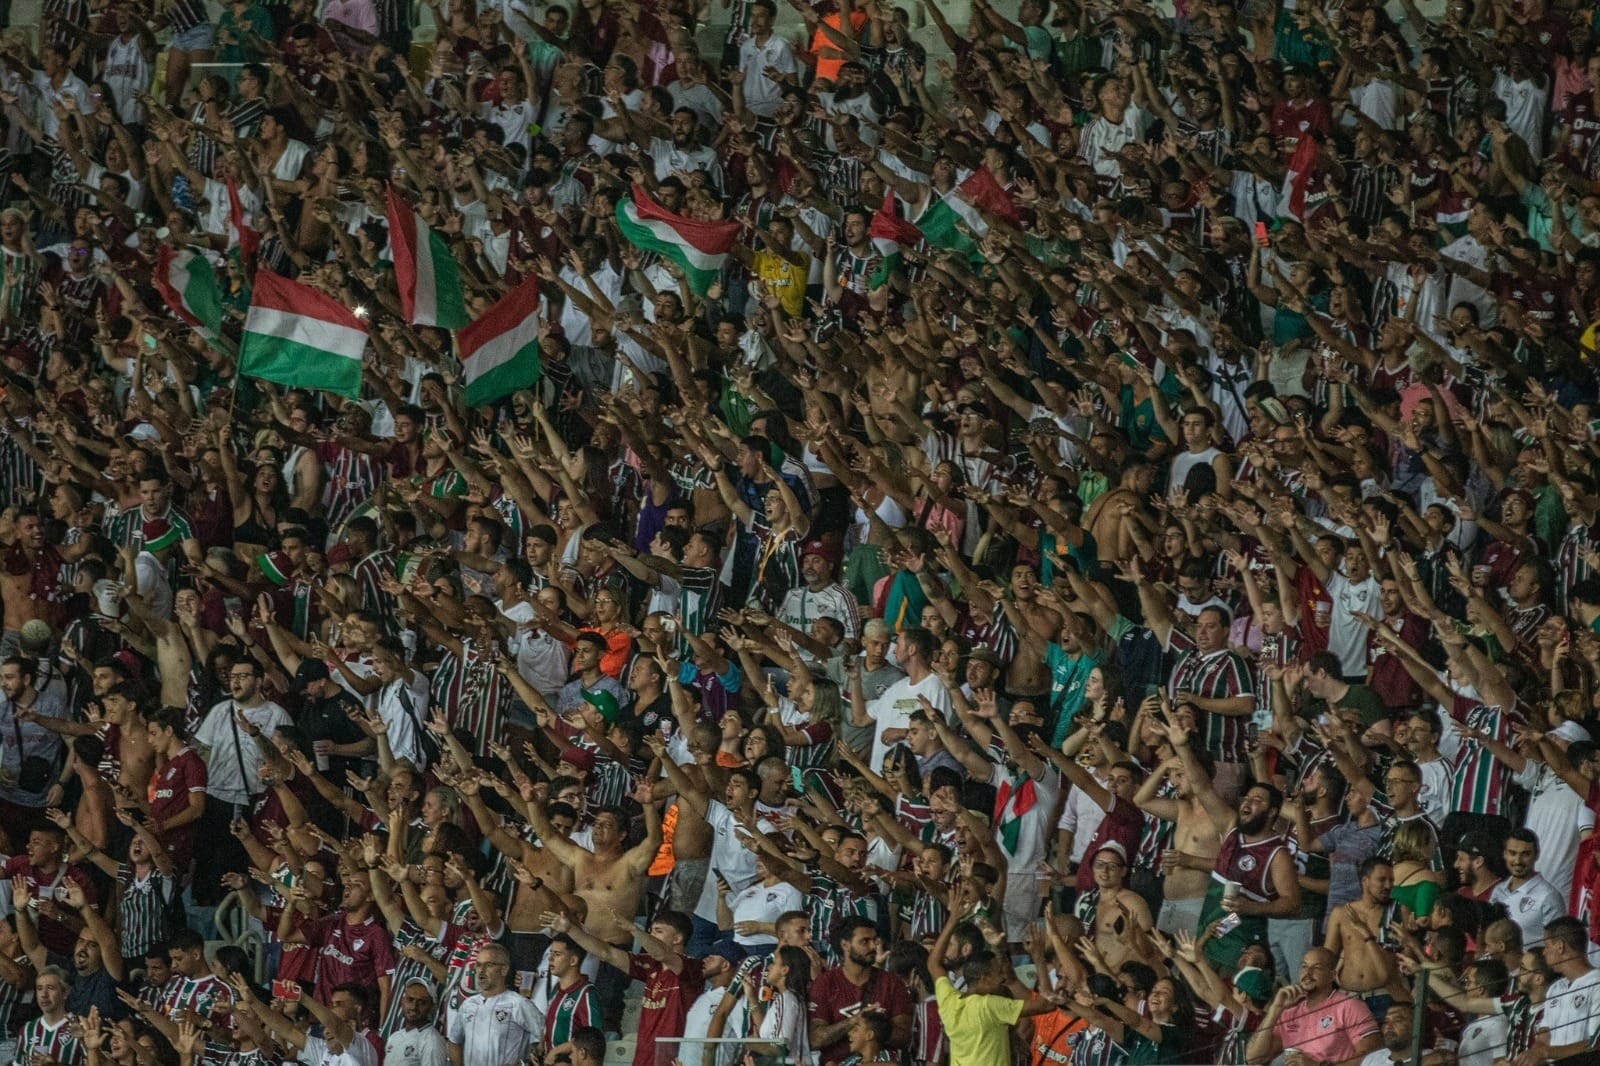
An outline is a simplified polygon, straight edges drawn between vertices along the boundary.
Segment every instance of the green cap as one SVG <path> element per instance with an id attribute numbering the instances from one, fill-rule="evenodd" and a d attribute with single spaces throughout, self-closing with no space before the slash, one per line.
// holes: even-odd
<path id="1" fill-rule="evenodd" d="M 1265 1003 L 1272 998 L 1272 983 L 1266 971 L 1258 967 L 1245 967 L 1234 976 L 1233 983 L 1235 988 L 1256 1003 Z"/>
<path id="2" fill-rule="evenodd" d="M 620 714 L 620 707 L 615 697 L 608 692 L 585 692 L 581 693 L 583 699 L 597 709 L 604 720 L 609 724 L 614 724 Z"/>

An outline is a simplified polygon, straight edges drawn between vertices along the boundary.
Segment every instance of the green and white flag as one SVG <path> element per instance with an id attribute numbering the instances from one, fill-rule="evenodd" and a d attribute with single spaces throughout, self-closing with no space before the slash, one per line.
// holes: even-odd
<path id="1" fill-rule="evenodd" d="M 703 296 L 720 275 L 729 253 L 738 240 L 740 229 L 738 222 L 703 222 L 672 213 L 655 202 L 641 186 L 634 185 L 630 196 L 623 198 L 617 205 L 615 219 L 624 238 L 642 250 L 656 253 L 675 263 L 683 270 L 693 293 Z"/>
<path id="2" fill-rule="evenodd" d="M 543 372 L 538 346 L 540 299 L 539 278 L 530 277 L 505 295 L 480 317 L 460 331 L 457 337 L 467 404 L 475 407 L 487 405 L 537 382 Z"/>
<path id="3" fill-rule="evenodd" d="M 408 323 L 451 329 L 462 329 L 468 321 L 457 262 L 444 239 L 432 231 L 416 211 L 402 200 L 391 185 L 387 189 L 386 212 L 392 259 L 404 314 Z"/>
<path id="4" fill-rule="evenodd" d="M 239 373 L 289 386 L 331 392 L 353 400 L 358 398 L 362 380 L 362 360 L 369 333 L 362 322 L 339 302 L 326 294 L 263 269 L 254 276 L 253 301 L 247 315 L 239 362 Z"/>
<path id="5" fill-rule="evenodd" d="M 152 283 L 167 304 L 182 321 L 213 336 L 220 332 L 224 311 L 215 271 L 204 255 L 188 250 L 177 250 L 164 245 L 159 248 Z"/>

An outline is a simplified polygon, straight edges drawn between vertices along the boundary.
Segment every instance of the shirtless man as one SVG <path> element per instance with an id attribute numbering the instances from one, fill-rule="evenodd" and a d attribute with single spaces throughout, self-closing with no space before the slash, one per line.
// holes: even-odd
<path id="1" fill-rule="evenodd" d="M 138 708 L 135 688 L 129 683 L 114 683 L 103 691 L 96 692 L 100 715 L 99 721 L 76 722 L 31 715 L 19 715 L 19 721 L 30 721 L 62 736 L 72 737 L 101 733 L 103 726 L 110 725 L 104 736 L 106 744 L 101 763 L 103 768 L 116 770 L 116 775 L 107 781 L 113 791 L 125 790 L 131 794 L 142 794 L 147 790 L 157 758 Z M 60 796 L 55 794 L 52 804 L 60 802 Z M 114 682 L 116 676 L 107 672 Z"/>
<path id="2" fill-rule="evenodd" d="M 596 812 L 591 828 L 592 853 L 566 839 L 552 825 L 545 810 L 537 803 L 527 803 L 526 811 L 538 837 L 556 860 L 572 870 L 574 893 L 588 905 L 586 928 L 609 944 L 631 951 L 633 943 L 632 917 L 637 914 L 647 878 L 646 873 L 661 845 L 661 820 L 647 785 L 642 785 L 634 797 L 645 809 L 646 838 L 629 850 L 624 847 L 626 826 L 623 815 L 614 808 L 603 808 Z"/>
<path id="3" fill-rule="evenodd" d="M 503 820 L 488 808 L 481 794 L 481 786 L 487 784 L 499 791 L 514 808 L 538 805 L 539 799 L 528 782 L 520 794 L 512 791 L 501 777 L 480 772 L 475 779 L 464 779 L 457 783 L 457 793 L 464 798 L 475 820 L 495 848 L 506 855 L 516 881 L 505 918 L 509 934 L 507 944 L 515 971 L 537 970 L 543 925 L 542 917 L 546 912 L 572 910 L 573 901 L 582 902 L 573 895 L 573 869 L 559 858 L 555 850 L 540 842 L 528 841 L 510 832 Z M 545 813 L 557 836 L 566 844 L 576 824 L 577 811 L 561 811 L 556 814 Z M 509 750 L 495 745 L 495 754 L 514 767 Z"/>
<path id="4" fill-rule="evenodd" d="M 61 622 L 67 591 L 61 580 L 62 554 L 56 547 L 47 543 L 42 523 L 37 514 L 16 514 L 15 509 L 9 509 L 0 519 L 0 598 L 3 602 L 3 634 L 0 638 L 0 658 L 19 654 L 22 625 L 33 620 L 42 620 L 53 627 Z"/>
<path id="5" fill-rule="evenodd" d="M 1156 927 L 1169 935 L 1196 930 L 1221 844 L 1221 836 L 1217 826 L 1195 794 L 1180 758 L 1174 757 L 1164 762 L 1143 784 L 1133 798 L 1135 805 L 1151 816 L 1175 824 L 1172 840 L 1162 855 L 1163 901 Z"/>
<path id="6" fill-rule="evenodd" d="M 1157 527 L 1144 511 L 1154 483 L 1154 467 L 1142 456 L 1132 456 L 1125 463 L 1117 486 L 1095 499 L 1083 517 L 1082 525 L 1094 539 L 1101 562 L 1114 564 L 1128 560 L 1138 551 L 1130 528 L 1137 524 L 1152 532 Z"/>
<path id="7" fill-rule="evenodd" d="M 1401 920 L 1400 907 L 1391 900 L 1393 869 L 1387 860 L 1372 856 L 1360 864 L 1359 873 L 1362 892 L 1360 899 L 1333 909 L 1329 916 L 1325 947 L 1339 958 L 1334 978 L 1340 988 L 1359 998 L 1370 1000 L 1394 993 L 1403 999 L 1408 993 L 1399 973 L 1395 957 L 1387 945 L 1392 942 L 1392 930 Z"/>
<path id="8" fill-rule="evenodd" d="M 1092 911 L 1084 906 L 1089 894 L 1080 895 L 1076 915 L 1086 923 L 1096 951 L 1105 965 L 1104 972 L 1117 973 L 1124 962 L 1138 958 L 1131 946 L 1134 940 L 1133 927 L 1145 930 L 1151 929 L 1151 917 L 1147 904 L 1139 894 L 1126 887 L 1129 866 L 1127 854 L 1120 844 L 1111 842 L 1085 859 L 1092 863 L 1094 891 L 1097 896 Z"/>
<path id="9" fill-rule="evenodd" d="M 1009 621 L 1019 633 L 1026 627 L 1047 643 L 1058 638 L 1062 624 L 1062 614 L 1038 602 L 1039 577 L 1034 568 L 1022 563 L 1013 567 L 1011 574 L 1011 597 L 997 595 Z M 1015 698 L 1042 696 L 1050 691 L 1051 674 L 1043 657 L 1019 655 L 1014 658 L 1007 671 L 1006 691 Z"/>

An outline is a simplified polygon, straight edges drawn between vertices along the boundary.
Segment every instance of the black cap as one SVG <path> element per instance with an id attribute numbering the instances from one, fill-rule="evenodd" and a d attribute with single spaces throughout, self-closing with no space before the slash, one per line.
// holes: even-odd
<path id="1" fill-rule="evenodd" d="M 325 662 L 319 659 L 303 659 L 296 671 L 291 686 L 291 691 L 297 694 L 304 693 L 311 683 L 329 678 L 330 674 Z"/>

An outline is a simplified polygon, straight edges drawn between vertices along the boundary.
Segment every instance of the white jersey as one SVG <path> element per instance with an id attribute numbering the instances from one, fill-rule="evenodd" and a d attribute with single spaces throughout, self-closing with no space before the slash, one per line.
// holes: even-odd
<path id="1" fill-rule="evenodd" d="M 508 989 L 492 997 L 477 993 L 449 1012 L 447 1037 L 450 1043 L 462 1047 L 462 1066 L 513 1066 L 521 1063 L 540 1034 L 534 1005 L 517 992 Z"/>
<path id="2" fill-rule="evenodd" d="M 119 121 L 125 125 L 143 124 L 145 117 L 145 107 L 137 100 L 137 94 L 148 91 L 153 79 L 153 70 L 137 36 L 132 41 L 124 42 L 121 37 L 114 38 L 107 47 L 102 79 L 111 90 Z"/>

